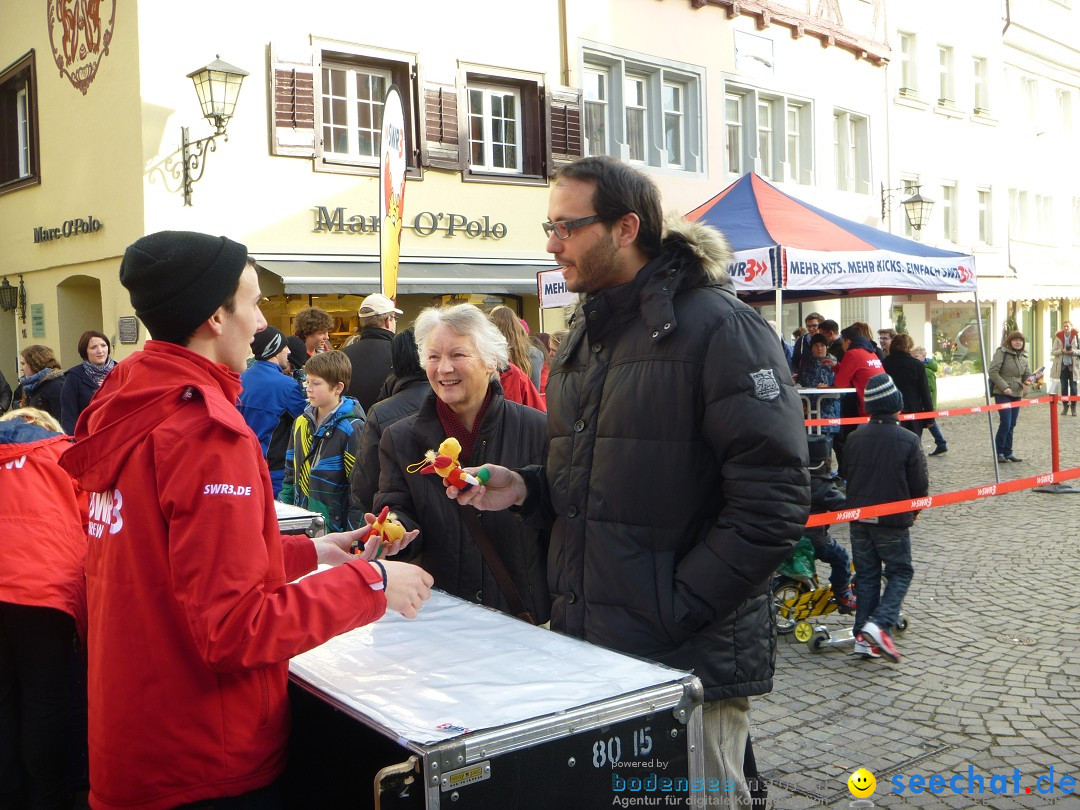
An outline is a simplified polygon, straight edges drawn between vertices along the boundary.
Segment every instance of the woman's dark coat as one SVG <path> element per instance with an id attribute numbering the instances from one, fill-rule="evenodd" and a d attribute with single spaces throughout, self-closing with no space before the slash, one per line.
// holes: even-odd
<path id="1" fill-rule="evenodd" d="M 412 558 L 434 577 L 436 587 L 467 600 L 512 613 L 463 519 L 463 509 L 469 509 L 446 497 L 442 481 L 436 474 L 406 473 L 406 468 L 422 460 L 426 451 L 436 449 L 447 436 L 438 418 L 434 391 L 426 395 L 418 413 L 397 422 L 385 430 L 380 444 L 380 483 L 372 511 L 377 513 L 387 504 L 408 529 L 420 528 L 420 535 L 403 554 L 403 558 Z M 497 381 L 491 383 L 495 393 L 483 416 L 471 458 L 459 460 L 463 466 L 477 466 L 489 462 L 514 469 L 542 462 L 546 438 L 546 418 L 540 411 L 506 400 Z M 525 605 L 539 624 L 547 621 L 551 612 L 546 570 L 548 533 L 525 524 L 510 512 L 475 512 L 500 555 Z"/>

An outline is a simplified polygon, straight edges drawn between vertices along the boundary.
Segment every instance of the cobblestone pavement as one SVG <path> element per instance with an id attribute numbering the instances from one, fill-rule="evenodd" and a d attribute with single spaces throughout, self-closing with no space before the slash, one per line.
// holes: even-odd
<path id="1" fill-rule="evenodd" d="M 956 808 L 982 806 L 1012 808 L 1080 805 L 1080 494 L 1046 494 L 1024 491 L 925 511 L 911 530 L 915 575 L 903 609 L 911 625 L 896 641 L 903 657 L 899 664 L 854 657 L 849 646 L 813 651 L 790 635 L 780 637 L 774 693 L 754 699 L 752 731 L 759 770 L 770 781 L 770 806 L 778 810 L 855 806 L 845 784 L 851 771 L 864 766 L 876 776 L 877 792 L 869 799 L 878 807 Z M 949 453 L 928 459 L 931 493 L 942 493 L 994 482 L 991 434 L 985 413 L 941 419 Z M 1001 465 L 1002 481 L 1030 476 L 1051 470 L 1049 404 L 1022 408 L 1015 431 L 1014 451 L 1025 463 Z M 1080 416 L 1060 419 L 1061 470 L 1080 466 Z M 913 794 L 907 785 L 913 774 L 944 776 L 945 792 Z M 953 795 L 947 780 L 960 773 L 956 785 L 968 792 L 971 774 L 983 776 L 984 793 Z M 851 618 L 834 613 L 814 621 L 835 630 L 851 628 Z M 1035 781 L 1053 768 L 1054 793 L 1039 796 Z M 1076 795 L 1064 796 L 1057 784 L 1064 774 L 1077 779 Z M 1007 793 L 992 793 L 993 775 L 1008 776 Z M 850 552 L 847 526 L 837 526 L 832 533 Z M 894 778 L 902 778 L 903 794 L 894 793 Z M 933 440 L 924 432 L 924 450 L 933 450 Z M 938 407 L 980 404 L 966 401 Z M 1017 770 L 1020 792 L 1013 792 Z M 827 566 L 818 571 L 827 582 Z"/>

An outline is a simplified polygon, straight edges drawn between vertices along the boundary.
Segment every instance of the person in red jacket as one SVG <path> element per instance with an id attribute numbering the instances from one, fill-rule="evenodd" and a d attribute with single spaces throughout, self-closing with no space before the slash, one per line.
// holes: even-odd
<path id="1" fill-rule="evenodd" d="M 855 388 L 858 401 L 858 415 L 867 416 L 864 400 L 865 387 L 870 378 L 883 372 L 883 365 L 871 343 L 856 326 L 852 325 L 841 330 L 843 356 L 835 370 L 834 385 L 839 388 L 851 387 Z"/>
<path id="2" fill-rule="evenodd" d="M 50 414 L 26 407 L 0 417 L 0 577 L 0 807 L 70 807 L 73 784 L 81 775 L 67 772 L 66 763 L 85 758 L 85 734 L 74 732 L 82 712 L 74 699 L 71 679 L 81 666 L 75 635 L 85 638 L 86 599 L 84 578 L 86 498 L 71 477 L 56 462 L 71 442 Z"/>
<path id="3" fill-rule="evenodd" d="M 516 402 L 546 413 L 546 404 L 536 387 L 522 369 L 510 361 L 505 369 L 499 370 L 499 379 L 506 399 Z"/>
<path id="4" fill-rule="evenodd" d="M 346 631 L 378 619 L 388 607 L 412 618 L 430 593 L 431 577 L 417 567 L 374 560 L 374 541 L 360 558 L 346 552 L 354 541 L 364 541 L 370 527 L 317 539 L 279 534 L 269 474 L 258 443 L 235 406 L 252 338 L 267 325 L 259 309 L 260 292 L 255 267 L 244 246 L 224 237 L 167 231 L 144 236 L 126 249 L 119 275 L 152 339 L 110 373 L 77 426 L 77 442 L 60 461 L 89 494 L 87 580 L 89 615 L 89 729 L 91 805 L 106 810 L 156 809 L 212 800 L 215 806 L 279 806 L 278 780 L 285 764 L 290 719 L 286 688 L 289 658 Z M 300 580 L 321 562 L 335 567 Z"/>

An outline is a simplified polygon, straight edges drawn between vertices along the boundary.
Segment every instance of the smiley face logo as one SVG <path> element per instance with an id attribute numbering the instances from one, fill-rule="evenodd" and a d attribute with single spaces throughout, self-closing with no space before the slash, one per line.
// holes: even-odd
<path id="1" fill-rule="evenodd" d="M 848 780 L 848 787 L 851 794 L 858 798 L 864 798 L 873 795 L 876 789 L 876 780 L 873 774 L 865 768 L 860 768 L 852 773 Z"/>

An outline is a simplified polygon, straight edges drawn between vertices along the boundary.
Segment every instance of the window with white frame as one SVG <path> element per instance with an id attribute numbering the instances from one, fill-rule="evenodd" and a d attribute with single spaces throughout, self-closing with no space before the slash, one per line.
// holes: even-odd
<path id="1" fill-rule="evenodd" d="M 1071 90 L 1066 88 L 1058 88 L 1057 95 L 1061 126 L 1061 131 L 1064 136 L 1071 136 L 1073 131 L 1073 109 L 1072 111 L 1073 94 Z"/>
<path id="2" fill-rule="evenodd" d="M 324 63 L 322 67 L 322 144 L 324 154 L 353 159 L 362 163 L 377 164 L 380 158 L 382 110 L 386 93 L 392 81 L 390 71 L 370 66 L 349 66 Z"/>
<path id="3" fill-rule="evenodd" d="M 758 164 L 760 173 L 765 177 L 776 180 L 781 178 L 777 176 L 778 165 L 774 158 L 774 128 L 773 124 L 774 100 L 759 97 L 757 105 L 757 126 Z"/>
<path id="4" fill-rule="evenodd" d="M 869 165 L 869 135 L 868 118 L 846 111 L 834 110 L 834 151 L 836 188 L 840 190 L 862 193 L 869 193 L 870 170 Z"/>
<path id="5" fill-rule="evenodd" d="M 957 226 L 958 214 L 956 209 L 957 201 L 957 187 L 955 183 L 948 182 L 943 184 L 941 188 L 942 198 L 941 207 L 942 211 L 943 235 L 945 239 L 953 242 L 957 242 Z"/>
<path id="6" fill-rule="evenodd" d="M 664 123 L 664 140 L 666 151 L 666 166 L 676 168 L 682 168 L 684 159 L 685 127 L 685 87 L 681 84 L 673 82 L 664 82 L 662 91 Z"/>
<path id="7" fill-rule="evenodd" d="M 952 105 L 955 101 L 953 66 L 953 50 L 952 46 L 938 45 L 938 105 Z"/>
<path id="8" fill-rule="evenodd" d="M 611 153 L 610 133 L 610 77 L 608 71 L 590 67 L 586 67 L 583 73 L 584 78 L 583 97 L 585 126 L 586 154 L 590 156 L 606 155 Z"/>
<path id="9" fill-rule="evenodd" d="M 1023 101 L 1028 118 L 1028 121 L 1033 123 L 1037 120 L 1039 113 L 1039 92 L 1037 80 L 1031 77 L 1022 77 L 1020 78 Z"/>
<path id="10" fill-rule="evenodd" d="M 973 57 L 974 110 L 975 114 L 985 114 L 990 110 L 989 95 L 989 76 L 987 59 L 980 57 Z"/>
<path id="11" fill-rule="evenodd" d="M 900 91 L 901 95 L 917 95 L 916 54 L 916 35 L 908 32 L 899 32 L 900 52 L 900 66 L 901 82 Z"/>
<path id="12" fill-rule="evenodd" d="M 1009 233 L 1011 239 L 1026 241 L 1030 238 L 1030 216 L 1028 192 L 1023 190 L 1015 189 L 1010 189 L 1010 210 Z"/>
<path id="13" fill-rule="evenodd" d="M 521 96 L 518 88 L 471 84 L 468 88 L 470 151 L 470 165 L 473 170 L 494 173 L 521 173 L 523 153 L 521 139 L 522 128 L 521 117 Z"/>
<path id="14" fill-rule="evenodd" d="M 979 187 L 976 192 L 978 227 L 978 242 L 990 246 L 993 242 L 993 220 L 992 195 L 990 187 Z"/>
<path id="15" fill-rule="evenodd" d="M 40 182 L 36 140 L 37 114 L 34 57 L 32 52 L 7 68 L 0 70 L 0 192 L 5 192 Z"/>
<path id="16" fill-rule="evenodd" d="M 586 153 L 592 155 L 606 154 L 644 166 L 693 172 L 704 170 L 703 139 L 703 102 L 704 68 L 615 49 L 598 50 L 588 47 L 583 50 L 583 61 Z"/>
<path id="17" fill-rule="evenodd" d="M 744 164 L 743 160 L 744 146 L 743 104 L 740 96 L 728 93 L 725 97 L 725 116 L 726 150 L 728 173 L 744 174 Z"/>
<path id="18" fill-rule="evenodd" d="M 803 178 L 804 161 L 809 167 L 811 161 L 803 158 L 809 142 L 809 104 L 788 102 L 786 106 L 785 131 L 786 151 L 785 155 L 788 169 L 788 179 L 801 183 L 807 182 Z"/>
<path id="19" fill-rule="evenodd" d="M 315 171 L 373 176 L 378 173 L 381 154 L 382 120 L 386 94 L 391 86 L 397 86 L 402 102 L 407 169 L 412 177 L 419 170 L 418 123 L 414 108 L 418 94 L 414 54 L 336 41 L 317 40 L 312 62 L 293 61 L 281 52 L 271 49 L 272 136 L 272 154 L 314 158 Z M 309 84 L 304 68 L 314 70 Z M 306 131 L 311 141 L 303 140 Z"/>
<path id="20" fill-rule="evenodd" d="M 1035 194 L 1035 205 L 1036 223 L 1034 236 L 1035 240 L 1047 244 L 1054 242 L 1053 199 L 1051 195 Z"/>
<path id="21" fill-rule="evenodd" d="M 776 181 L 789 181 L 807 185 L 813 183 L 812 108 L 809 102 L 765 92 L 752 88 L 729 84 L 725 98 L 726 150 L 729 173 L 740 174 L 752 168 L 763 176 Z"/>
<path id="22" fill-rule="evenodd" d="M 646 158 L 646 148 L 648 121 L 648 112 L 646 86 L 646 78 L 628 74 L 624 80 L 623 94 L 625 114 L 625 139 L 628 149 L 627 159 L 631 162 L 645 163 Z"/>

